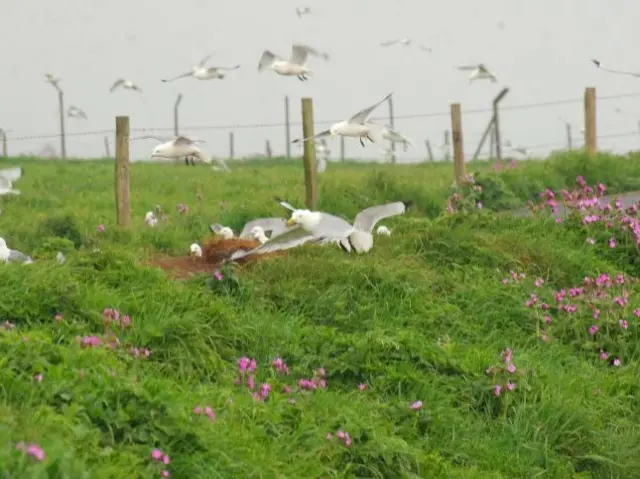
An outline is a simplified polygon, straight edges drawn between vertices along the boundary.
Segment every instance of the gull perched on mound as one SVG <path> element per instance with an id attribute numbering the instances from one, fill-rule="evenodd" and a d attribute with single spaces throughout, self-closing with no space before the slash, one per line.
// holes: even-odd
<path id="1" fill-rule="evenodd" d="M 0 237 L 0 260 L 6 263 L 11 262 L 18 262 L 26 264 L 29 264 L 33 262 L 32 258 L 26 255 L 19 251 L 15 250 L 9 249 L 4 239 Z"/>
<path id="2" fill-rule="evenodd" d="M 161 82 L 171 82 L 175 80 L 191 76 L 200 80 L 223 79 L 226 77 L 223 71 L 232 71 L 241 68 L 239 64 L 232 67 L 224 67 L 220 66 L 212 67 L 205 67 L 207 61 L 211 58 L 212 54 L 209 54 L 200 61 L 198 65 L 192 67 L 192 70 L 188 72 L 169 79 L 162 79 Z"/>
<path id="3" fill-rule="evenodd" d="M 309 140 L 321 138 L 329 136 L 339 136 L 359 138 L 360 144 L 364 147 L 364 143 L 363 138 L 367 138 L 371 143 L 375 142 L 371 135 L 379 131 L 374 124 L 368 122 L 371 115 L 376 108 L 391 97 L 393 93 L 390 93 L 381 100 L 370 106 L 361 110 L 348 119 L 336 123 L 330 126 L 330 128 L 319 133 L 311 137 L 295 139 L 292 143 L 304 142 Z"/>
<path id="4" fill-rule="evenodd" d="M 85 119 L 89 119 L 84 111 L 77 107 L 72 105 L 68 108 L 67 112 L 67 116 L 72 118 Z"/>
<path id="5" fill-rule="evenodd" d="M 314 242 L 319 244 L 338 243 L 341 248 L 347 252 L 366 253 L 373 247 L 373 236 L 371 232 L 379 220 L 392 216 L 404 214 L 412 202 L 408 201 L 400 201 L 371 207 L 361 211 L 355 217 L 353 225 L 341 218 L 327 213 L 302 209 L 296 209 L 287 202 L 280 200 L 280 204 L 292 212 L 291 217 L 286 223 L 293 228 L 283 233 L 273 237 L 265 243 L 249 251 L 237 251 L 231 255 L 230 259 L 235 260 L 251 254 L 260 254 L 292 248 L 308 242 Z"/>
<path id="6" fill-rule="evenodd" d="M 158 224 L 158 220 L 153 211 L 149 211 L 145 214 L 144 221 L 149 227 L 154 227 Z"/>
<path id="7" fill-rule="evenodd" d="M 15 168 L 0 169 L 0 195 L 9 195 L 7 194 L 19 195 L 21 194 L 20 190 L 13 189 L 13 182 L 18 181 L 22 177 L 23 171 L 22 167 L 13 167 Z"/>
<path id="8" fill-rule="evenodd" d="M 130 90 L 135 91 L 142 93 L 142 91 L 140 87 L 139 87 L 130 80 L 120 78 L 116 80 L 110 88 L 110 92 L 112 92 L 118 88 L 119 87 Z"/>
<path id="9" fill-rule="evenodd" d="M 458 66 L 458 70 L 465 71 L 472 71 L 472 72 L 469 78 L 469 84 L 476 80 L 483 79 L 490 79 L 493 83 L 497 83 L 497 77 L 487 68 L 485 64 L 482 63 L 475 65 Z"/>
<path id="10" fill-rule="evenodd" d="M 269 68 L 279 75 L 286 76 L 297 76 L 299 80 L 304 81 L 308 80 L 306 76 L 312 73 L 306 65 L 307 58 L 309 54 L 323 58 L 325 61 L 329 59 L 329 55 L 325 53 L 308 46 L 295 43 L 292 47 L 292 53 L 290 59 L 288 60 L 278 56 L 269 50 L 264 51 L 260 59 L 258 67 L 258 72 L 262 72 L 264 69 Z"/>

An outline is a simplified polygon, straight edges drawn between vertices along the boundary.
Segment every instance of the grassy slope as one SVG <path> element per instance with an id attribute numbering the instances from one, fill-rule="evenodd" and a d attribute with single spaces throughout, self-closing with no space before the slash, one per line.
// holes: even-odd
<path id="1" fill-rule="evenodd" d="M 170 453 L 173 478 L 274 477 L 444 477 L 477 478 L 549 477 L 639 477 L 640 467 L 637 402 L 639 369 L 635 347 L 626 348 L 622 367 L 612 369 L 575 346 L 569 323 L 546 344 L 536 337 L 536 322 L 523 304 L 535 288 L 529 278 L 544 277 L 547 282 L 537 293 L 552 299 L 552 290 L 580 284 L 583 277 L 606 273 L 637 273 L 626 258 L 603 246 L 589 246 L 580 228 L 561 228 L 551 220 L 498 217 L 484 211 L 468 215 L 440 216 L 451 180 L 451 165 L 397 167 L 360 165 L 335 165 L 320 178 L 321 209 L 351 216 L 370 202 L 342 193 L 347 186 L 373 202 L 414 198 L 417 212 L 383 222 L 395 230 L 391 238 L 378 237 L 373 252 L 356 258 L 334 248 L 292 250 L 289 256 L 257 264 L 210 287 L 203 276 L 181 283 L 167 280 L 161 272 L 135 264 L 151 250 L 180 254 L 203 236 L 214 219 L 237 228 L 250 217 L 282 214 L 270 198 L 276 193 L 299 205 L 303 196 L 300 165 L 244 165 L 231 175 L 210 174 L 204 167 L 133 165 L 132 198 L 135 225 L 129 234 L 114 229 L 113 168 L 107 164 L 25 162 L 21 198 L 1 200 L 0 233 L 12 247 L 40 255 L 41 261 L 27 267 L 10 265 L 0 268 L 0 323 L 9 320 L 17 327 L 0 332 L 0 477 L 101 478 L 159 477 L 160 466 L 149 458 L 154 446 Z M 610 192 L 637 188 L 638 168 L 626 159 L 603 157 L 591 163 L 576 155 L 490 175 L 503 197 L 533 198 L 544 186 L 568 187 L 578 174 L 606 183 Z M 133 326 L 122 333 L 120 348 L 80 348 L 74 337 L 103 333 L 102 310 L 112 306 L 133 317 Z M 64 242 L 47 237 L 46 218 L 73 214 L 83 246 L 61 267 L 48 260 Z M 518 369 L 516 390 L 497 399 L 484 369 L 497 362 L 504 347 L 512 348 Z M 267 402 L 255 401 L 245 387 L 235 386 L 236 361 L 243 354 L 258 359 L 257 385 L 267 382 L 273 387 Z M 300 394 L 294 384 L 323 366 L 329 388 Z M 158 202 L 171 215 L 170 223 L 153 230 L 143 228 L 141 217 Z M 17 441 L 36 442 L 46 451 L 47 459 L 37 464 L 14 449 Z M 342 428 L 354 439 L 350 448 L 324 437 Z M 218 414 L 215 423 L 191 412 L 196 405 L 210 405 Z M 291 367 L 290 377 L 277 374 L 269 364 L 278 355 Z M 518 284 L 501 284 L 510 269 L 529 276 Z M 152 352 L 149 359 L 132 358 L 130 346 L 148 347 Z M 191 208 L 182 218 L 174 209 L 180 201 Z M 295 405 L 280 389 L 291 384 Z M 409 409 L 416 399 L 424 403 L 420 412 Z M 106 232 L 97 234 L 96 225 L 105 224 Z M 487 198 L 488 207 L 503 200 Z M 195 200 L 198 187 L 204 200 Z M 630 303 L 640 306 L 632 293 Z"/>

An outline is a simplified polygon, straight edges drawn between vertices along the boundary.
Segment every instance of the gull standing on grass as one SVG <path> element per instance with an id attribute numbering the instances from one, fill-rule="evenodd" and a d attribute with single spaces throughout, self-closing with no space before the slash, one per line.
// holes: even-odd
<path id="1" fill-rule="evenodd" d="M 27 264 L 33 263 L 32 258 L 19 251 L 15 250 L 9 249 L 4 239 L 0 237 L 0 260 L 6 263 L 11 262 L 17 262 Z"/>
<path id="2" fill-rule="evenodd" d="M 211 58 L 212 54 L 209 54 L 200 61 L 198 65 L 192 67 L 192 70 L 188 72 L 169 79 L 162 79 L 161 82 L 171 82 L 175 80 L 191 76 L 199 80 L 224 79 L 226 75 L 222 72 L 237 70 L 240 66 L 239 64 L 232 67 L 222 67 L 224 66 L 208 67 L 205 66 L 209 59 Z"/>
<path id="3" fill-rule="evenodd" d="M 411 201 L 400 201 L 371 207 L 361 211 L 355 217 L 353 225 L 341 218 L 327 213 L 295 208 L 287 202 L 281 200 L 279 204 L 293 212 L 286 224 L 294 227 L 278 236 L 272 237 L 269 241 L 250 251 L 236 251 L 230 257 L 231 261 L 252 254 L 260 254 L 287 249 L 312 241 L 319 244 L 336 243 L 345 251 L 349 253 L 353 251 L 359 254 L 370 251 L 373 245 L 373 238 L 372 231 L 378 221 L 388 217 L 403 214 L 412 203 Z"/>
<path id="4" fill-rule="evenodd" d="M 85 112 L 76 106 L 70 105 L 67 111 L 67 116 L 73 118 L 84 119 L 88 119 L 88 118 Z"/>
<path id="5" fill-rule="evenodd" d="M 334 124 L 328 129 L 321 132 L 311 137 L 296 139 L 291 143 L 296 143 L 331 136 L 341 136 L 359 138 L 360 144 L 364 147 L 364 143 L 363 138 L 367 138 L 370 142 L 374 143 L 376 141 L 370 136 L 377 131 L 368 121 L 373 111 L 381 104 L 389 99 L 393 95 L 390 93 L 380 101 L 360 111 L 348 119 Z"/>
<path id="6" fill-rule="evenodd" d="M 469 84 L 476 80 L 483 79 L 490 79 L 493 83 L 497 83 L 497 77 L 487 68 L 485 64 L 481 63 L 476 65 L 471 65 L 459 66 L 457 70 L 466 71 L 472 71 L 472 72 L 469 78 Z"/>
<path id="7" fill-rule="evenodd" d="M 295 43 L 292 47 L 292 53 L 290 59 L 288 60 L 278 56 L 269 50 L 264 51 L 260 59 L 257 72 L 261 72 L 267 68 L 269 68 L 279 75 L 286 76 L 296 76 L 302 81 L 307 81 L 307 75 L 313 74 L 306 65 L 307 58 L 309 54 L 323 58 L 325 61 L 329 59 L 329 55 L 325 53 L 308 46 Z"/>
<path id="8" fill-rule="evenodd" d="M 625 75 L 632 76 L 638 78 L 640 78 L 640 73 L 638 72 L 633 72 L 617 70 L 602 67 L 600 61 L 595 59 L 590 60 L 595 64 L 596 67 L 604 71 L 606 71 L 612 73 Z"/>
<path id="9" fill-rule="evenodd" d="M 113 92 L 119 87 L 130 90 L 135 91 L 142 93 L 142 91 L 140 87 L 135 84 L 130 80 L 120 78 L 120 79 L 116 80 L 110 88 L 110 92 Z"/>
<path id="10" fill-rule="evenodd" d="M 19 195 L 21 194 L 20 190 L 13 189 L 13 182 L 18 181 L 22 177 L 23 173 L 22 167 L 13 167 L 15 168 L 0 169 L 0 195 L 9 195 L 7 194 Z"/>

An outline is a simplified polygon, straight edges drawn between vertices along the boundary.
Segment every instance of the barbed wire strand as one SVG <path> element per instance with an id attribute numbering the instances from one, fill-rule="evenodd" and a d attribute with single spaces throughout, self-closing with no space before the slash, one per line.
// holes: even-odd
<path id="1" fill-rule="evenodd" d="M 181 128 L 186 131 L 227 130 L 232 131 L 243 129 L 254 129 L 284 127 L 288 125 L 285 121 L 275 123 L 233 124 L 226 125 L 194 126 Z M 515 105 L 501 107 L 500 111 L 522 110 L 571 104 L 582 103 L 584 99 L 565 99 L 552 101 Z M 429 113 L 400 115 L 395 116 L 393 120 L 403 120 L 425 118 L 449 117 L 450 111 Z M 58 138 L 62 135 L 58 134 L 48 134 L 13 136 L 7 135 L 7 141 L 20 141 Z M 93 136 L 114 134 L 115 128 L 111 129 L 66 133 L 65 137 Z M 626 98 L 640 97 L 640 92 L 602 96 L 598 97 L 596 101 L 605 101 Z M 174 127 L 161 127 L 159 128 L 131 128 L 130 132 L 148 133 L 168 131 L 173 131 Z M 487 113 L 493 112 L 493 108 L 478 108 L 480 109 L 463 110 L 463 115 Z M 313 122 L 317 125 L 329 125 L 342 120 L 325 120 Z M 302 122 L 289 122 L 289 126 L 300 126 Z M 373 117 L 372 120 L 386 120 L 388 117 Z"/>

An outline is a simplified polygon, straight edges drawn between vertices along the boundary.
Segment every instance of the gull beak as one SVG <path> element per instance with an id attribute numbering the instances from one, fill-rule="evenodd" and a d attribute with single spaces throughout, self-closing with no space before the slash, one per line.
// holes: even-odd
<path id="1" fill-rule="evenodd" d="M 295 220 L 292 219 L 294 218 L 290 218 L 286 221 L 286 225 L 289 226 L 294 226 L 296 224 Z"/>

